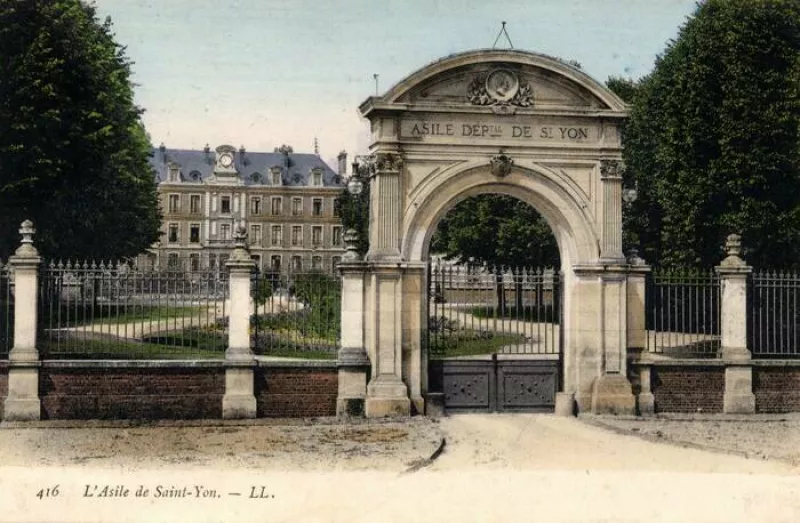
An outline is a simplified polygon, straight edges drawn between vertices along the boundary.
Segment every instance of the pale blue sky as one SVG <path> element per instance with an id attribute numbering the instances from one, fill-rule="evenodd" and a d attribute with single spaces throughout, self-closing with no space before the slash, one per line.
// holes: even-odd
<path id="1" fill-rule="evenodd" d="M 381 92 L 425 64 L 452 53 L 492 46 L 504 19 L 514 47 L 579 61 L 587 73 L 604 82 L 610 75 L 638 78 L 651 71 L 656 57 L 695 8 L 695 0 L 529 0 L 487 1 L 459 0 L 347 1 L 269 0 L 95 0 L 101 16 L 111 15 L 118 41 L 125 46 L 133 62 L 136 102 L 146 110 L 144 121 L 155 145 L 163 141 L 170 147 L 194 148 L 225 143 L 268 152 L 286 142 L 298 151 L 312 152 L 314 136 L 318 137 L 322 157 L 330 162 L 342 148 L 350 154 L 365 152 L 367 144 L 366 126 L 357 114 L 357 106 L 374 91 L 373 73 L 378 73 Z"/>

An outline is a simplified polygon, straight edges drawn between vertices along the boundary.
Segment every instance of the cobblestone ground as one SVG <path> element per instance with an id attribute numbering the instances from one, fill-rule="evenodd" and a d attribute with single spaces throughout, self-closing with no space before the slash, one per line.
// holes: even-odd
<path id="1" fill-rule="evenodd" d="M 661 415 L 649 418 L 605 417 L 581 417 L 585 422 L 611 429 L 618 432 L 637 435 L 650 441 L 671 443 L 685 446 L 736 454 L 750 458 L 760 459 L 779 460 L 795 466 L 800 466 L 800 414 L 787 414 L 785 415 L 764 415 L 744 416 L 722 415 Z"/>

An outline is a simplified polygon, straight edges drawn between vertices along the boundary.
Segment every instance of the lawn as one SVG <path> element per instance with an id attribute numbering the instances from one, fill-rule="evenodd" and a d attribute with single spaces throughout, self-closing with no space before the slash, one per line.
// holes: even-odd
<path id="1" fill-rule="evenodd" d="M 215 317 L 215 312 L 210 310 L 210 306 L 172 306 L 125 304 L 108 305 L 100 303 L 95 306 L 88 304 L 73 306 L 62 305 L 58 308 L 50 310 L 44 310 L 42 320 L 47 327 L 53 326 L 70 327 L 88 325 L 125 324 L 151 322 L 188 317 L 211 318 Z"/>
<path id="2" fill-rule="evenodd" d="M 429 343 L 429 350 L 431 359 L 439 359 L 447 357 L 466 356 L 488 354 L 493 354 L 506 345 L 512 345 L 522 343 L 526 340 L 521 334 L 495 333 L 487 331 L 461 330 L 442 336 L 431 336 Z"/>
<path id="3" fill-rule="evenodd" d="M 498 318 L 511 319 L 523 321 L 536 322 L 559 323 L 558 316 L 551 305 L 541 305 L 543 306 L 529 305 L 525 306 L 520 309 L 512 305 L 510 305 L 501 310 L 493 306 L 479 306 L 470 308 L 468 312 L 477 318 Z"/>

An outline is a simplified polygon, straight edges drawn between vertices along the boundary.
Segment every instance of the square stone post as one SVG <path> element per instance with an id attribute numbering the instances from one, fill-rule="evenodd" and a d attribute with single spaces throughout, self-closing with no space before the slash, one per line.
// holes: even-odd
<path id="1" fill-rule="evenodd" d="M 256 405 L 254 392 L 254 375 L 255 359 L 250 346 L 250 311 L 251 275 L 256 263 L 251 259 L 246 242 L 247 236 L 245 228 L 240 227 L 235 234 L 235 246 L 231 256 L 226 264 L 229 274 L 230 307 L 228 321 L 228 348 L 225 354 L 225 393 L 223 399 L 222 414 L 224 419 L 256 418 Z"/>
<path id="2" fill-rule="evenodd" d="M 629 361 L 637 361 L 640 385 L 640 390 L 636 400 L 639 414 L 643 416 L 654 414 L 654 398 L 651 387 L 651 366 L 641 363 L 641 357 L 647 347 L 646 314 L 646 278 L 651 269 L 639 255 L 637 249 L 632 249 L 628 256 L 629 271 L 627 277 L 627 354 Z"/>
<path id="3" fill-rule="evenodd" d="M 37 316 L 37 271 L 41 260 L 32 240 L 35 230 L 30 220 L 24 220 L 19 231 L 23 238 L 21 244 L 9 261 L 14 273 L 14 295 L 15 303 L 14 326 L 14 344 L 9 354 L 8 391 L 4 406 L 4 419 L 11 421 L 32 421 L 41 419 L 41 405 L 38 393 L 40 360 L 36 344 Z"/>
<path id="4" fill-rule="evenodd" d="M 341 302 L 341 346 L 338 353 L 338 381 L 337 416 L 363 416 L 365 412 L 365 403 L 367 392 L 367 382 L 370 365 L 370 361 L 365 349 L 365 316 L 364 305 L 365 287 L 364 282 L 366 265 L 355 250 L 356 232 L 350 228 L 345 234 L 346 253 L 343 260 L 338 266 L 342 279 Z"/>
<path id="5" fill-rule="evenodd" d="M 751 354 L 747 346 L 747 279 L 752 270 L 739 255 L 741 251 L 741 239 L 739 235 L 732 234 L 727 237 L 726 244 L 727 257 L 715 269 L 720 276 L 721 294 L 721 356 L 726 363 L 725 376 L 725 389 L 723 401 L 723 412 L 728 413 L 755 413 L 755 397 L 752 391 L 752 377 Z"/>

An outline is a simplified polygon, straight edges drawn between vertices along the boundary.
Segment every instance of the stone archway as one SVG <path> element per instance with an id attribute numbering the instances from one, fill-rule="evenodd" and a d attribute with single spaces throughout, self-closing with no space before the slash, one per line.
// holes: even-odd
<path id="1" fill-rule="evenodd" d="M 382 96 L 368 98 L 359 109 L 370 122 L 372 137 L 370 152 L 375 158 L 371 195 L 370 246 L 363 268 L 360 336 L 348 336 L 348 345 L 363 343 L 371 365 L 371 377 L 366 392 L 366 412 L 368 416 L 425 412 L 427 355 L 423 344 L 427 305 L 426 264 L 430 237 L 440 218 L 462 198 L 486 192 L 508 194 L 531 204 L 549 222 L 560 246 L 565 283 L 564 352 L 564 383 L 555 408 L 563 413 L 579 410 L 634 412 L 634 397 L 625 371 L 628 341 L 627 303 L 638 290 L 628 284 L 629 267 L 621 251 L 621 146 L 619 125 L 627 115 L 627 106 L 607 89 L 577 69 L 555 59 L 538 54 L 513 50 L 480 50 L 453 55 L 426 66 L 398 83 Z"/>

